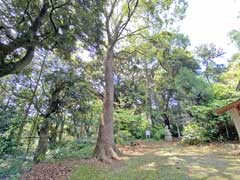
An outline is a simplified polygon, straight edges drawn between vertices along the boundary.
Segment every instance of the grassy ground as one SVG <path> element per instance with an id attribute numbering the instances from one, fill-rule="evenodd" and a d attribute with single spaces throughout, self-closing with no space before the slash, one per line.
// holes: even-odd
<path id="1" fill-rule="evenodd" d="M 126 147 L 121 149 L 125 155 L 122 160 L 109 165 L 105 165 L 97 162 L 91 162 L 83 164 L 76 168 L 72 173 L 70 177 L 71 180 L 191 180 L 206 180 L 240 180 L 240 160 L 239 149 L 235 150 L 230 145 L 221 145 L 189 146 L 183 146 L 176 143 L 166 144 L 168 143 L 142 143 L 141 145 L 134 147 Z"/>

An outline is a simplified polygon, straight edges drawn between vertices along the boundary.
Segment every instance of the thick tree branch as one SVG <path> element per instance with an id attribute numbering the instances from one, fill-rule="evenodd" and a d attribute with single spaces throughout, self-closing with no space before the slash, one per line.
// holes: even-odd
<path id="1" fill-rule="evenodd" d="M 44 0 L 44 3 L 40 11 L 38 16 L 35 19 L 32 25 L 30 26 L 29 31 L 11 42 L 7 45 L 4 44 L 4 45 L 0 47 L 0 59 L 2 63 L 1 62 L 0 73 L 0 77 L 2 77 L 9 74 L 15 73 L 21 70 L 31 62 L 33 58 L 36 44 L 37 40 L 37 32 L 42 25 L 43 22 L 42 22 L 44 18 L 47 13 L 49 6 L 48 0 Z M 9 63 L 5 62 L 7 56 L 19 48 L 25 48 L 26 52 L 23 58 L 20 58 L 18 61 Z"/>
<path id="2" fill-rule="evenodd" d="M 25 56 L 21 59 L 19 61 L 6 64 L 2 65 L 1 64 L 0 71 L 0 77 L 2 77 L 6 75 L 15 73 L 21 70 L 27 65 L 31 62 L 34 56 L 34 47 L 29 47 L 26 52 Z"/>

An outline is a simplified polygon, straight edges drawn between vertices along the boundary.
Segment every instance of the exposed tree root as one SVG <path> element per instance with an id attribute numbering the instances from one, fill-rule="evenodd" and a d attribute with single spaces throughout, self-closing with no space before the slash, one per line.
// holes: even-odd
<path id="1" fill-rule="evenodd" d="M 111 156 L 111 158 L 115 160 L 121 160 L 121 159 L 118 155 L 114 150 L 115 149 L 111 148 L 109 149 Z"/>
<path id="2" fill-rule="evenodd" d="M 120 148 L 117 148 L 116 144 L 113 148 L 113 149 L 117 154 L 119 156 L 123 156 L 124 154 L 118 149 Z"/>
<path id="3" fill-rule="evenodd" d="M 112 160 L 121 160 L 121 159 L 118 154 L 114 149 L 115 149 L 117 148 L 107 145 L 100 145 L 98 144 L 95 149 L 94 153 L 94 157 L 99 160 L 105 163 L 111 164 L 112 162 Z"/>

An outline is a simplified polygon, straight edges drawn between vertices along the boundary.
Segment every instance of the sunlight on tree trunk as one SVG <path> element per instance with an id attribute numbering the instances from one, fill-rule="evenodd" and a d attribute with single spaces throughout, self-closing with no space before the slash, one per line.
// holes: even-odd
<path id="1" fill-rule="evenodd" d="M 101 117 L 99 127 L 99 131 L 97 144 L 94 153 L 94 155 L 96 158 L 105 162 L 110 162 L 110 159 L 113 159 L 118 160 L 119 158 L 117 154 L 114 149 L 114 145 L 113 124 L 113 96 L 114 92 L 113 75 L 113 49 L 111 48 L 112 49 L 108 49 L 106 58 L 105 59 L 105 80 L 106 84 L 105 85 L 104 104 L 104 108 L 103 117 Z"/>
<path id="2" fill-rule="evenodd" d="M 116 43 L 122 39 L 126 38 L 129 34 L 123 36 L 123 33 L 131 19 L 138 5 L 138 0 L 132 1 L 127 1 L 126 6 L 128 9 L 126 15 L 122 12 L 116 16 L 114 13 L 117 8 L 121 7 L 121 1 L 113 0 L 113 2 L 109 3 L 109 11 L 106 10 L 105 14 L 105 27 L 107 38 L 106 53 L 104 61 L 104 78 L 105 82 L 103 106 L 103 116 L 99 125 L 99 132 L 97 142 L 94 153 L 94 157 L 105 162 L 111 163 L 111 159 L 118 160 L 120 159 L 116 152 L 118 151 L 114 145 L 113 122 L 113 113 L 114 91 L 114 80 L 113 82 L 114 73 L 113 75 L 114 48 L 116 45 Z M 117 25 L 112 29 L 111 27 L 113 22 Z"/>

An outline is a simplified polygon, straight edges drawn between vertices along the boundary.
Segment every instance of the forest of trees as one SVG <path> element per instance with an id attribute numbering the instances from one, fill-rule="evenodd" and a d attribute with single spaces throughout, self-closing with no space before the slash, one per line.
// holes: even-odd
<path id="1" fill-rule="evenodd" d="M 123 144 L 135 139 L 145 139 L 145 129 L 151 129 L 153 139 L 158 140 L 164 137 L 164 129 L 167 125 L 175 138 L 181 138 L 184 143 L 195 144 L 203 142 L 237 140 L 237 134 L 233 123 L 228 114 L 221 116 L 214 115 L 214 110 L 239 98 L 239 93 L 236 89 L 240 75 L 240 54 L 235 54 L 224 64 L 219 64 L 217 60 L 224 55 L 224 50 L 213 44 L 203 44 L 190 51 L 190 41 L 187 35 L 180 33 L 177 25 L 185 16 L 185 12 L 188 6 L 186 0 L 164 0 L 160 1 L 136 0 L 20 0 L 0 0 L 0 134 L 0 158 L 19 157 L 33 160 L 34 164 L 43 161 L 48 154 L 71 142 L 94 145 L 93 156 L 100 160 L 108 162 L 119 157 L 119 153 L 116 144 Z M 234 30 L 228 34 L 236 46 L 240 46 L 240 32 Z"/>

